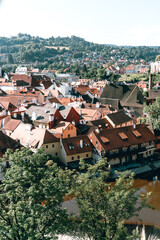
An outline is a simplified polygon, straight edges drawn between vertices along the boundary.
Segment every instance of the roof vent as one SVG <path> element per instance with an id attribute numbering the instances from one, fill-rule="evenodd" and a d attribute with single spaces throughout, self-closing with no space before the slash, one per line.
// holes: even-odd
<path id="1" fill-rule="evenodd" d="M 83 140 L 80 140 L 80 147 L 83 148 Z"/>
<path id="2" fill-rule="evenodd" d="M 32 114 L 32 121 L 35 121 L 37 118 L 37 114 L 38 113 L 34 112 Z"/>
<path id="3" fill-rule="evenodd" d="M 32 127 L 32 125 L 30 124 L 26 124 L 25 127 L 26 132 L 27 131 L 31 131 Z"/>

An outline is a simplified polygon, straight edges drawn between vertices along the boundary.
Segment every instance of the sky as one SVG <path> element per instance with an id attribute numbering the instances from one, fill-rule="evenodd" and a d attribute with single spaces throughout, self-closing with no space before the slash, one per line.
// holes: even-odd
<path id="1" fill-rule="evenodd" d="M 0 0 L 0 36 L 6 36 L 8 37 L 17 35 L 19 33 L 26 33 L 34 36 L 38 36 L 46 38 L 53 36 L 58 38 L 58 36 L 65 37 L 74 35 L 83 38 L 87 41 L 103 44 L 130 45 L 135 46 L 160 46 L 160 16 L 159 12 L 160 8 L 160 0 L 82 0 Z"/>

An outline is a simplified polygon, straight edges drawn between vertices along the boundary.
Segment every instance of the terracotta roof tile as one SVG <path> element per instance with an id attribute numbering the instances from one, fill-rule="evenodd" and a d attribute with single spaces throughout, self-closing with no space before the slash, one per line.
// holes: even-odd
<path id="1" fill-rule="evenodd" d="M 63 145 L 65 149 L 67 155 L 72 155 L 80 153 L 89 152 L 91 152 L 93 150 L 93 146 L 88 137 L 83 135 L 82 136 L 74 137 L 63 139 L 62 140 Z"/>
<path id="2" fill-rule="evenodd" d="M 4 126 L 3 129 L 7 130 L 14 131 L 21 122 L 21 120 L 14 119 L 10 119 Z"/>
<path id="3" fill-rule="evenodd" d="M 137 125 L 136 124 L 136 129 L 132 126 L 117 128 L 107 129 L 109 130 L 104 130 L 98 134 L 95 130 L 94 133 L 96 135 L 104 150 L 106 151 L 114 149 L 118 149 L 124 147 L 128 147 L 134 145 L 145 143 L 153 140 L 154 142 L 156 139 L 155 135 L 144 125 L 141 124 Z M 106 137 L 109 141 L 108 145 L 107 143 L 106 145 L 101 139 L 101 137 Z M 141 135 L 140 139 L 139 137 L 138 139 L 133 132 L 133 131 L 137 130 Z M 122 133 L 128 137 L 125 141 L 118 135 Z"/>

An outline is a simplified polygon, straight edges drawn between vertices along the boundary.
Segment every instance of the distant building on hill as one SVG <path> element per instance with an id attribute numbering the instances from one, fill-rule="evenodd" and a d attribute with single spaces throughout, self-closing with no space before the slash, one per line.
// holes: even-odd
<path id="1" fill-rule="evenodd" d="M 160 73 L 160 61 L 156 61 L 158 62 L 151 63 L 151 73 Z"/>

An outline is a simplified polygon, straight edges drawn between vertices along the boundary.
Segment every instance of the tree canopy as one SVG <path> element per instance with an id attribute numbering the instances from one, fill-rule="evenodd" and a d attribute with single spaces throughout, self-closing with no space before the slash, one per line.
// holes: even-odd
<path id="1" fill-rule="evenodd" d="M 57 234 L 67 233 L 79 237 L 86 237 L 92 240 L 129 240 L 136 239 L 137 234 L 133 233 L 129 233 L 127 229 L 124 225 L 124 221 L 135 215 L 137 216 L 140 209 L 145 205 L 141 200 L 137 206 L 138 200 L 140 196 L 135 194 L 136 190 L 132 188 L 133 180 L 133 176 L 128 172 L 121 173 L 114 184 L 105 182 L 110 176 L 110 170 L 105 159 L 102 160 L 93 165 L 88 164 L 83 161 L 80 162 L 80 171 L 71 171 L 67 169 L 62 169 L 58 167 L 56 163 L 43 153 L 41 149 L 34 153 L 25 148 L 21 150 L 17 150 L 13 153 L 9 149 L 1 161 L 9 161 L 11 168 L 7 168 L 0 189 L 0 239 L 7 240 L 45 240 L 56 239 Z M 63 200 L 69 192 L 75 197 L 79 210 L 76 215 L 70 215 L 62 207 Z"/>
<path id="2" fill-rule="evenodd" d="M 143 201 L 137 205 L 138 200 L 140 196 L 136 194 L 136 190 L 132 188 L 133 182 L 133 176 L 128 172 L 121 173 L 114 184 L 110 184 L 106 182 L 109 176 L 109 170 L 105 160 L 100 160 L 97 164 L 93 165 L 87 165 L 83 162 L 82 165 L 83 173 L 76 175 L 73 182 L 73 193 L 76 197 L 77 202 L 79 209 L 79 217 L 81 220 L 79 223 L 79 228 L 81 233 L 82 233 L 90 239 L 95 240 L 119 240 L 136 239 L 135 233 L 128 233 L 127 229 L 124 225 L 124 221 L 129 219 L 134 215 L 138 216 L 138 212 L 144 205 Z"/>
<path id="3" fill-rule="evenodd" d="M 145 105 L 143 112 L 144 114 L 144 118 L 143 116 L 142 121 L 143 123 L 147 123 L 151 124 L 154 130 L 159 130 L 160 128 L 160 98 L 157 98 L 155 102 L 153 104 Z"/>
<path id="4" fill-rule="evenodd" d="M 54 239 L 55 234 L 63 232 L 65 224 L 67 224 L 67 216 L 66 211 L 61 209 L 64 197 L 67 192 L 67 179 L 64 173 L 56 164 L 49 160 L 47 156 L 40 150 L 33 154 L 29 149 L 24 149 L 21 151 L 16 151 L 15 153 L 7 152 L 3 160 L 9 160 L 11 167 L 6 172 L 1 186 L 0 203 L 0 239 L 21 240 L 34 240 Z"/>

